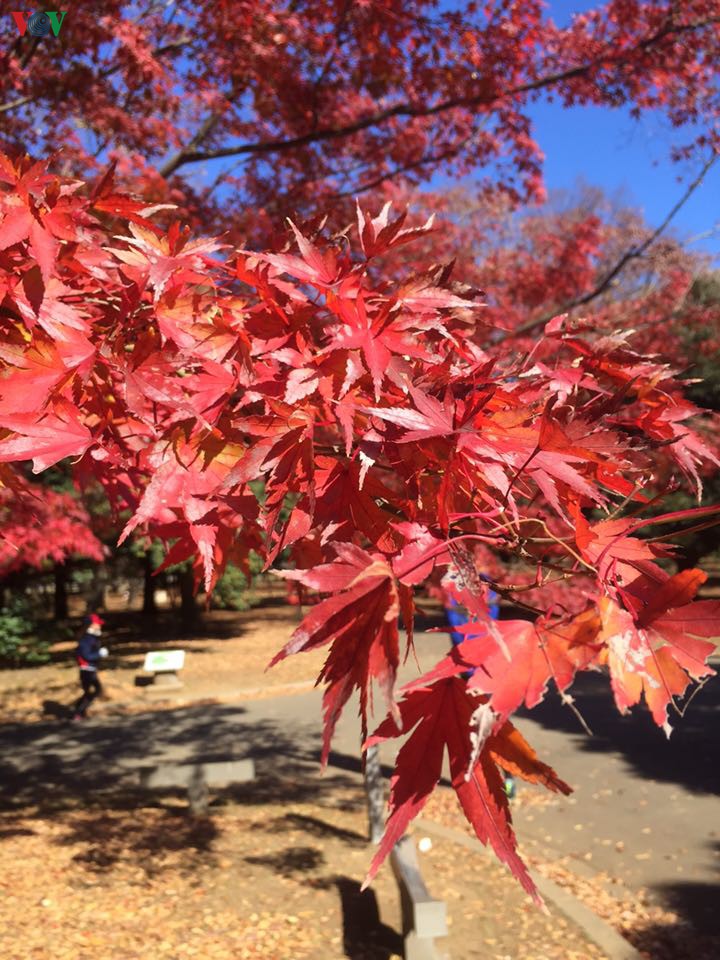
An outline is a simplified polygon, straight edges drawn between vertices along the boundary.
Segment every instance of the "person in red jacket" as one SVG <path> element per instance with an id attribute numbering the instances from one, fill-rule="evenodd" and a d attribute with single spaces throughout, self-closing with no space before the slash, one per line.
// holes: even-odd
<path id="1" fill-rule="evenodd" d="M 95 698 L 102 693 L 102 687 L 98 675 L 98 662 L 107 655 L 109 651 L 101 644 L 102 628 L 105 622 L 94 612 L 85 618 L 85 630 L 79 641 L 76 651 L 82 693 L 75 705 L 73 720 L 80 721 L 85 719 L 88 708 Z"/>

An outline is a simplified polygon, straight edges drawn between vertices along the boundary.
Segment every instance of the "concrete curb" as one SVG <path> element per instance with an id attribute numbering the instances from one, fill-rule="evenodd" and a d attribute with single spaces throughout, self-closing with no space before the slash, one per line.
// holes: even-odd
<path id="1" fill-rule="evenodd" d="M 542 897 L 549 902 L 582 930 L 590 941 L 600 948 L 609 960 L 643 960 L 642 956 L 632 945 L 604 920 L 599 917 L 567 891 L 551 880 L 533 872 L 533 878 Z M 419 817 L 414 823 L 415 828 L 437 836 L 477 852 L 487 850 L 480 842 L 461 832 Z"/>

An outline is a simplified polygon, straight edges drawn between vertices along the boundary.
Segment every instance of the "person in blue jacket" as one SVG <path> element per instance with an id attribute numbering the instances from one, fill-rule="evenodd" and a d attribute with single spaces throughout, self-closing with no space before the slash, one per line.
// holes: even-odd
<path id="1" fill-rule="evenodd" d="M 452 595 L 446 594 L 446 599 L 445 608 L 447 620 L 450 627 L 460 626 L 468 622 L 468 614 L 464 607 L 459 604 Z M 489 614 L 492 619 L 499 619 L 499 604 L 497 594 L 489 588 L 487 597 Z M 469 636 L 460 631 L 451 629 L 450 634 L 452 644 L 456 646 L 463 642 Z"/>
<path id="2" fill-rule="evenodd" d="M 102 629 L 104 622 L 97 614 L 93 613 L 85 618 L 85 628 L 76 648 L 76 656 L 79 668 L 79 676 L 82 692 L 74 707 L 73 721 L 80 721 L 86 718 L 87 710 L 94 699 L 102 693 L 102 687 L 98 675 L 98 663 L 109 653 L 101 643 Z"/>

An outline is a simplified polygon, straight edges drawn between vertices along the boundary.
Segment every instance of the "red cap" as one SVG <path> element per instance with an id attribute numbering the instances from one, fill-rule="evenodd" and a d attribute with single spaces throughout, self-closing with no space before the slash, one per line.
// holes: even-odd
<path id="1" fill-rule="evenodd" d="M 93 613 L 86 618 L 88 625 L 94 625 L 103 626 L 106 622 L 97 614 Z"/>

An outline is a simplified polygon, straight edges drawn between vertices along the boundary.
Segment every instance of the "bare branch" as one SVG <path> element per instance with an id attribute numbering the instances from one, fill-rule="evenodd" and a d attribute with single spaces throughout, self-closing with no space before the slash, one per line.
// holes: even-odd
<path id="1" fill-rule="evenodd" d="M 194 135 L 188 146 L 191 149 L 196 149 L 212 131 L 221 117 L 221 113 L 211 113 L 203 122 Z M 159 169 L 159 173 L 164 177 L 170 176 L 174 171 L 173 161 L 171 160 Z"/>
<path id="2" fill-rule="evenodd" d="M 690 184 L 683 195 L 674 205 L 661 223 L 641 244 L 626 251 L 596 285 L 593 289 L 581 296 L 577 297 L 499 337 L 497 343 L 510 337 L 528 333 L 539 327 L 543 326 L 554 317 L 576 307 L 586 305 L 606 291 L 628 263 L 643 256 L 646 252 L 664 232 L 674 218 L 702 183 L 707 174 L 720 157 L 720 154 L 714 154 L 703 167 L 698 175 Z"/>
<path id="3" fill-rule="evenodd" d="M 37 99 L 40 99 L 36 96 L 32 96 L 28 95 L 0 105 L 0 114 L 4 113 L 16 108 L 20 107 Z"/>

